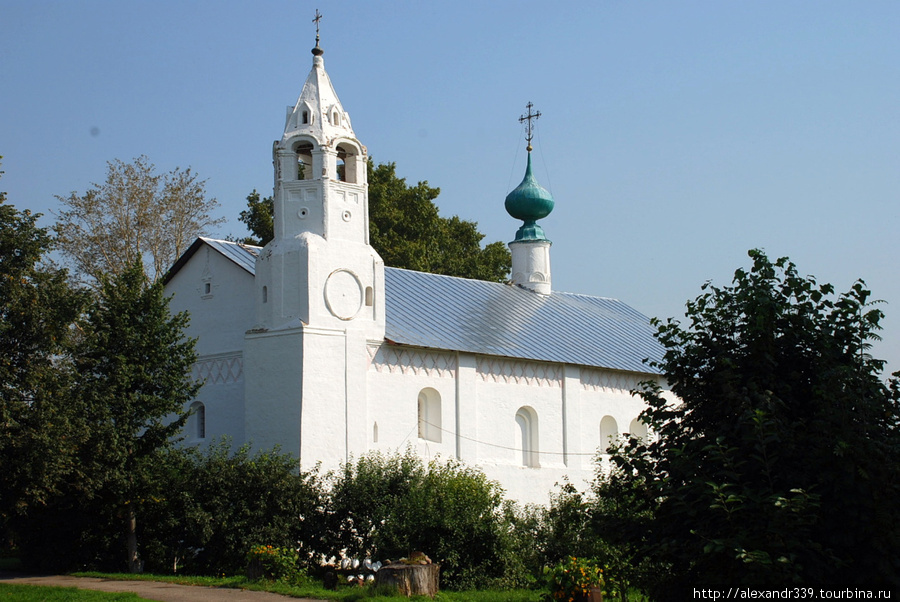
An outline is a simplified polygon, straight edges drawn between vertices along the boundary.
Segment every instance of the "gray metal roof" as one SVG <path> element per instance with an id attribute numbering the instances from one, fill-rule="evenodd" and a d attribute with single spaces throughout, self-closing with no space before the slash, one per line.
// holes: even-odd
<path id="1" fill-rule="evenodd" d="M 561 292 L 545 296 L 511 285 L 452 277 L 394 268 L 385 268 L 386 339 L 397 344 L 515 358 L 590 366 L 635 372 L 652 373 L 658 372 L 644 362 L 645 358 L 660 360 L 663 352 L 648 318 L 620 301 L 614 299 Z M 202 243 L 206 243 L 253 275 L 260 248 L 228 241 L 203 238 L 195 242 L 170 271 L 167 279 L 171 277 Z"/>
<path id="2" fill-rule="evenodd" d="M 255 262 L 261 248 L 259 247 L 228 241 L 202 237 L 201 240 L 209 245 L 250 273 L 255 275 Z"/>
<path id="3" fill-rule="evenodd" d="M 662 348 L 655 338 L 648 318 L 619 300 L 560 292 L 545 296 L 511 285 L 430 274 L 394 268 L 385 268 L 386 305 L 386 339 L 399 344 L 543 361 L 574 364 L 637 372 L 657 372 L 644 362 L 645 358 L 661 360 Z"/>

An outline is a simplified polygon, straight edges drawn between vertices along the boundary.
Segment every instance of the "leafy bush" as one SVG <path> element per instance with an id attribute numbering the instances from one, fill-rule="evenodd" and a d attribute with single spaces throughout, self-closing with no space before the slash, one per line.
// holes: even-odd
<path id="1" fill-rule="evenodd" d="M 295 458 L 272 451 L 252 454 L 246 445 L 233 452 L 226 441 L 221 441 L 202 451 L 194 449 L 174 450 L 160 460 L 157 473 L 155 505 L 149 505 L 142 535 L 148 560 L 148 569 L 170 572 L 177 570 L 200 574 L 236 574 L 244 571 L 247 550 L 261 540 L 274 546 L 301 550 L 301 563 L 307 564 L 321 547 L 324 506 L 322 486 L 316 472 L 298 472 Z"/>
<path id="2" fill-rule="evenodd" d="M 554 600 L 562 600 L 566 602 L 572 602 L 589 593 L 592 588 L 604 586 L 603 569 L 593 560 L 571 556 L 564 561 L 552 568 L 549 575 L 549 579 L 551 595 Z"/>
<path id="3" fill-rule="evenodd" d="M 298 552 L 294 549 L 287 547 L 276 547 L 261 544 L 253 546 L 247 554 L 248 570 L 248 577 L 255 576 L 250 574 L 258 571 L 260 577 L 273 581 L 280 581 L 296 585 L 303 583 L 306 576 L 305 572 L 299 565 L 300 560 Z"/>
<path id="4" fill-rule="evenodd" d="M 479 470 L 453 460 L 433 461 L 426 466 L 420 458 L 409 451 L 402 455 L 366 454 L 354 462 L 347 463 L 334 478 L 329 511 L 332 518 L 333 554 L 344 548 L 349 555 L 384 558 L 399 558 L 417 550 L 423 551 L 441 565 L 441 580 L 446 587 L 461 589 L 500 585 L 504 586 L 521 585 L 528 580 L 526 569 L 518 559 L 514 514 L 504 508 L 502 489 Z"/>

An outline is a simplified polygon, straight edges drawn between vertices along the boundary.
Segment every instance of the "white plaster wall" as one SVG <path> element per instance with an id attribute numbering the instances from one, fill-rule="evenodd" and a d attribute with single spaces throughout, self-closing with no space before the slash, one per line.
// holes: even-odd
<path id="1" fill-rule="evenodd" d="M 250 332 L 246 334 L 245 373 L 246 399 L 244 416 L 246 440 L 257 450 L 269 450 L 278 445 L 281 452 L 300 456 L 300 425 L 302 390 L 303 337 L 300 328 L 275 332 L 257 333 Z"/>
<path id="2" fill-rule="evenodd" d="M 170 310 L 175 313 L 188 310 L 191 320 L 185 331 L 186 336 L 197 339 L 196 348 L 199 358 L 193 369 L 195 378 L 206 381 L 197 397 L 206 407 L 206 437 L 203 441 L 191 436 L 185 439 L 184 444 L 203 444 L 223 435 L 230 436 L 237 445 L 244 442 L 244 400 L 243 357 L 244 331 L 252 325 L 254 316 L 253 293 L 253 276 L 207 245 L 202 245 L 165 286 L 165 293 L 171 296 Z M 206 284 L 210 284 L 210 292 L 206 294 Z"/>
<path id="3" fill-rule="evenodd" d="M 457 457 L 469 464 L 480 466 L 489 478 L 496 480 L 504 487 L 508 496 L 523 503 L 547 504 L 550 491 L 565 478 L 584 491 L 595 476 L 594 458 L 600 442 L 599 425 L 603 416 L 610 415 L 626 427 L 643 409 L 643 401 L 628 392 L 638 381 L 637 375 L 569 366 L 389 346 L 369 347 L 368 392 L 365 432 L 368 449 L 403 452 L 409 444 L 423 457 Z M 516 411 L 523 406 L 531 407 L 538 416 L 539 432 L 540 468 L 522 467 L 522 453 L 516 447 Z M 425 387 L 439 391 L 442 403 L 442 441 L 438 443 L 418 439 L 418 394 Z M 373 441 L 373 427 L 378 423 L 378 442 Z"/>
<path id="4" fill-rule="evenodd" d="M 369 449 L 385 451 L 404 451 L 410 444 L 424 459 L 437 456 L 456 457 L 456 354 L 416 349 L 384 346 L 372 359 L 367 374 L 368 388 L 366 434 Z M 432 388 L 441 396 L 441 442 L 427 441 L 418 437 L 418 395 L 424 388 Z M 373 427 L 377 421 L 379 440 L 373 442 Z"/>
<path id="5" fill-rule="evenodd" d="M 166 294 L 172 296 L 169 307 L 173 313 L 188 311 L 192 320 L 185 332 L 187 336 L 198 338 L 196 349 L 199 356 L 243 350 L 244 331 L 253 326 L 255 315 L 254 292 L 254 277 L 249 273 L 204 243 L 165 286 Z M 210 283 L 210 294 L 205 293 L 205 283 Z"/>

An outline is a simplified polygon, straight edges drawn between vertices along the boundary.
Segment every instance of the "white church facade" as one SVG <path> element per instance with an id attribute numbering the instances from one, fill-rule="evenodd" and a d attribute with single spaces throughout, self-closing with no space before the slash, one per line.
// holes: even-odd
<path id="1" fill-rule="evenodd" d="M 579 487 L 593 477 L 595 453 L 613 437 L 627 432 L 646 437 L 646 428 L 636 420 L 644 404 L 629 392 L 642 380 L 657 378 L 643 360 L 662 356 L 648 319 L 618 300 L 552 291 L 550 272 L 550 245 L 537 221 L 553 208 L 553 198 L 533 179 L 530 158 L 524 181 L 505 199 L 508 212 L 523 222 L 510 246 L 514 258 L 510 285 L 387 268 L 369 241 L 365 147 L 357 139 L 325 69 L 317 37 L 312 69 L 294 106 L 289 107 L 283 136 L 274 145 L 274 239 L 262 248 L 206 238 L 197 239 L 164 278 L 173 311 L 190 311 L 191 323 L 186 334 L 197 339 L 196 377 L 204 381 L 185 435 L 187 444 L 201 444 L 223 435 L 258 449 L 279 448 L 298 457 L 302 466 L 332 469 L 371 450 L 404 451 L 409 445 L 424 457 L 454 458 L 479 467 L 502 485 L 511 499 L 545 504 L 554 485 L 566 476 Z"/>

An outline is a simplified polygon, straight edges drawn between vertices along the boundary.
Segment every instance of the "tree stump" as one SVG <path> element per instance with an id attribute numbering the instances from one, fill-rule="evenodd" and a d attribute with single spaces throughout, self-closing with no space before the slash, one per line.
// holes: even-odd
<path id="1" fill-rule="evenodd" d="M 409 597 L 413 595 L 425 595 L 433 598 L 438 592 L 439 586 L 439 564 L 393 564 L 381 567 L 376 574 L 376 584 L 383 584 L 396 587 L 401 595 Z"/>

